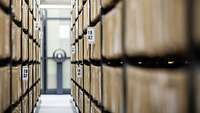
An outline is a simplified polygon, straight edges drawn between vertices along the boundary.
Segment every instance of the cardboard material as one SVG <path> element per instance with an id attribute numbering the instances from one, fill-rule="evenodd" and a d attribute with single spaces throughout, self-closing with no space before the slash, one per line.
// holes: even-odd
<path id="1" fill-rule="evenodd" d="M 89 10 L 90 12 L 89 4 L 89 0 L 87 0 L 87 1 L 84 6 L 84 13 L 83 11 L 84 15 L 84 29 L 86 29 L 90 23 L 90 17 Z"/>
<path id="2" fill-rule="evenodd" d="M 28 109 L 29 105 L 28 104 L 28 96 L 25 96 L 23 100 L 23 113 L 28 113 Z"/>
<path id="3" fill-rule="evenodd" d="M 76 2 L 75 4 L 76 8 L 75 6 L 76 15 L 76 19 L 79 15 L 79 0 L 74 1 Z"/>
<path id="4" fill-rule="evenodd" d="M 0 104 L 1 111 L 4 111 L 9 107 L 10 103 L 10 68 L 8 67 L 1 67 L 0 72 L 1 70 L 1 74 L 0 78 L 1 82 L 0 84 L 1 84 L 0 88 L 1 86 L 1 93 L 2 93 L 1 97 L 0 101 L 1 99 L 1 106 Z"/>
<path id="5" fill-rule="evenodd" d="M 30 10 L 33 10 L 33 6 L 34 0 L 29 0 L 29 6 Z"/>
<path id="6" fill-rule="evenodd" d="M 10 21 L 9 23 L 10 19 L 9 16 L 5 14 L 1 9 L 0 11 L 0 26 L 1 30 L 0 31 L 1 31 L 0 38 L 1 42 L 0 40 L 0 59 L 4 59 L 9 57 L 10 55 L 10 34 L 11 36 L 10 31 L 9 25 L 10 27 Z"/>
<path id="7" fill-rule="evenodd" d="M 12 53 L 13 51 L 12 55 L 12 59 L 16 61 L 18 61 L 21 57 L 21 28 L 19 28 L 13 21 L 12 26 Z"/>
<path id="8" fill-rule="evenodd" d="M 110 75 L 110 83 L 111 87 L 110 85 L 111 89 L 110 88 L 111 92 L 111 100 L 110 98 L 111 104 L 111 111 L 114 113 L 122 113 L 123 111 L 123 98 L 124 100 L 123 96 L 124 97 L 123 93 L 124 89 L 123 84 L 123 68 L 118 67 L 114 68 L 116 67 L 110 67 L 110 70 L 109 70 L 111 74 Z"/>
<path id="9" fill-rule="evenodd" d="M 79 91 L 79 103 L 78 101 L 79 105 L 79 108 L 81 112 L 82 113 L 83 113 L 83 100 L 84 96 L 82 91 L 80 89 Z"/>
<path id="10" fill-rule="evenodd" d="M 31 39 L 29 39 L 29 61 L 32 61 L 33 59 L 33 40 Z"/>
<path id="11" fill-rule="evenodd" d="M 83 60 L 83 54 L 84 56 L 83 51 L 84 47 L 83 46 L 84 42 L 83 41 L 84 39 L 83 38 L 79 40 L 79 60 Z"/>
<path id="12" fill-rule="evenodd" d="M 85 108 L 84 110 L 86 111 L 83 113 L 90 113 L 90 100 L 88 96 L 86 95 L 84 95 L 85 101 L 84 102 L 85 106 L 84 104 Z"/>
<path id="13" fill-rule="evenodd" d="M 110 77 L 111 73 L 110 68 L 106 66 L 103 66 L 103 104 L 106 110 L 112 111 L 111 110 L 111 89 L 110 91 L 111 87 L 111 83 L 110 81 L 111 79 L 111 75 Z"/>
<path id="14" fill-rule="evenodd" d="M 13 11 L 12 11 L 14 14 L 14 18 L 19 21 L 21 21 L 22 17 L 21 19 L 21 6 L 22 0 L 12 0 L 13 7 Z M 6 0 L 8 1 L 10 0 Z"/>
<path id="15" fill-rule="evenodd" d="M 89 67 L 90 66 L 84 65 L 84 88 L 89 94 L 90 92 L 90 71 Z"/>
<path id="16" fill-rule="evenodd" d="M 37 43 L 33 43 L 33 61 L 36 61 L 36 56 L 35 58 L 36 55 L 36 50 L 35 52 L 36 44 Z"/>
<path id="17" fill-rule="evenodd" d="M 105 8 L 106 8 L 112 5 L 117 3 L 117 1 L 122 1 L 120 0 L 102 0 L 102 7 Z"/>
<path id="18" fill-rule="evenodd" d="M 33 109 L 33 91 L 30 91 L 29 96 L 29 111 Z"/>
<path id="19" fill-rule="evenodd" d="M 33 77 L 33 73 L 32 69 L 33 71 L 33 66 L 31 65 L 29 65 L 29 89 L 33 84 L 33 80 L 32 75 Z"/>
<path id="20" fill-rule="evenodd" d="M 29 34 L 32 35 L 33 35 L 33 16 L 31 12 L 29 10 L 29 21 L 28 19 L 29 23 Z"/>
<path id="21" fill-rule="evenodd" d="M 100 16 L 101 5 L 101 1 L 99 0 L 92 0 L 91 3 L 91 19 L 92 21 L 96 19 L 97 19 L 98 16 Z"/>
<path id="22" fill-rule="evenodd" d="M 79 23 L 79 27 L 78 30 L 79 36 L 82 36 L 83 32 L 83 12 L 81 12 L 78 19 Z"/>
<path id="23" fill-rule="evenodd" d="M 99 102 L 101 102 L 101 83 L 102 85 L 101 80 L 101 68 L 96 66 L 91 66 L 91 94 L 93 97 L 93 98 Z"/>
<path id="24" fill-rule="evenodd" d="M 90 49 L 87 39 L 87 37 L 88 36 L 84 35 L 84 40 L 83 38 L 84 42 L 84 60 L 89 60 L 89 57 L 90 53 L 89 55 Z"/>
<path id="25" fill-rule="evenodd" d="M 75 100 L 78 106 L 79 106 L 79 89 L 77 85 L 76 88 L 76 95 Z"/>
<path id="26" fill-rule="evenodd" d="M 122 49 L 122 18 L 123 18 L 122 13 L 122 3 L 119 3 L 116 7 L 115 9 L 111 10 L 108 14 L 103 17 L 103 56 L 107 58 L 117 58 L 121 57 L 123 52 Z"/>
<path id="27" fill-rule="evenodd" d="M 78 0 L 79 2 L 79 11 L 82 11 L 83 5 L 83 0 Z"/>
<path id="28" fill-rule="evenodd" d="M 125 21 L 126 25 L 126 29 L 125 34 L 126 32 L 125 42 L 126 54 L 129 56 L 158 56 L 173 53 L 178 54 L 182 54 L 186 49 L 187 34 L 186 27 L 186 4 L 185 0 L 157 0 L 155 1 L 151 0 L 145 1 L 147 0 L 126 0 L 127 4 L 126 5 L 126 19 Z"/>
<path id="29" fill-rule="evenodd" d="M 187 89 L 186 91 L 187 86 L 186 84 L 187 78 L 186 71 L 183 69 L 145 69 L 133 67 L 129 66 L 127 69 L 127 107 L 128 113 L 136 113 L 140 112 L 145 113 L 187 113 Z"/>
<path id="30" fill-rule="evenodd" d="M 23 1 L 22 10 L 23 18 L 22 23 L 23 25 L 23 29 L 27 29 L 28 31 L 28 14 L 29 14 L 28 10 L 28 6 L 24 0 Z"/>
<path id="31" fill-rule="evenodd" d="M 19 66 L 17 67 L 13 67 L 12 70 L 12 74 L 13 72 L 12 77 L 12 101 L 13 105 L 16 101 L 18 101 L 21 95 L 21 73 L 20 75 L 21 67 Z"/>
<path id="32" fill-rule="evenodd" d="M 91 58 L 93 59 L 100 60 L 101 56 L 101 30 L 100 21 L 95 27 L 95 42 L 92 46 L 91 44 Z"/>
<path id="33" fill-rule="evenodd" d="M 75 84 L 72 82 L 71 94 L 74 99 L 75 97 L 76 92 L 74 91 L 76 91 L 75 88 Z"/>
<path id="34" fill-rule="evenodd" d="M 22 36 L 22 47 L 23 45 L 22 50 L 22 57 L 24 61 L 27 60 L 28 60 L 28 38 L 27 34 L 23 33 Z"/>

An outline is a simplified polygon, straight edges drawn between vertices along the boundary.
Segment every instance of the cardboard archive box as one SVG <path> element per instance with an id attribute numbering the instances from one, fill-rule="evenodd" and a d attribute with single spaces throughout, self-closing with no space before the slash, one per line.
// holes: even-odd
<path id="1" fill-rule="evenodd" d="M 79 91 L 79 103 L 78 101 L 79 105 L 79 108 L 81 112 L 82 113 L 83 113 L 83 100 L 84 96 L 82 91 L 80 89 Z"/>
<path id="2" fill-rule="evenodd" d="M 75 24 L 76 31 L 76 35 L 75 39 L 78 39 L 79 37 L 79 17 Z"/>
<path id="3" fill-rule="evenodd" d="M 31 35 L 32 37 L 33 33 L 33 16 L 31 12 L 29 10 L 29 21 L 28 19 L 29 23 L 29 35 Z"/>
<path id="4" fill-rule="evenodd" d="M 83 21 L 84 25 L 83 28 L 86 29 L 87 29 L 88 25 L 89 27 L 90 21 L 90 15 L 89 10 L 90 12 L 89 4 L 89 0 L 87 0 L 84 6 L 84 10 L 83 11 L 84 15 L 83 19 L 84 17 L 84 23 Z"/>
<path id="5" fill-rule="evenodd" d="M 90 53 L 90 49 L 87 39 L 87 35 L 84 35 L 84 40 L 83 38 L 84 42 L 84 60 L 89 60 L 90 56 L 89 57 Z"/>
<path id="6" fill-rule="evenodd" d="M 117 58 L 121 57 L 123 52 L 122 49 L 122 18 L 123 18 L 122 11 L 122 2 L 120 2 L 114 9 L 103 17 L 103 56 L 107 58 Z"/>
<path id="7" fill-rule="evenodd" d="M 28 100 L 28 96 L 26 95 L 23 99 L 23 113 L 28 113 L 28 106 L 29 108 Z"/>
<path id="8" fill-rule="evenodd" d="M 75 84 L 72 82 L 71 94 L 74 99 L 75 97 L 75 93 L 76 95 L 75 88 Z"/>
<path id="9" fill-rule="evenodd" d="M 79 12 L 81 12 L 83 7 L 83 0 L 78 0 L 79 2 Z"/>
<path id="10" fill-rule="evenodd" d="M 29 6 L 30 10 L 33 10 L 33 6 L 34 0 L 29 0 Z"/>
<path id="11" fill-rule="evenodd" d="M 89 94 L 90 92 L 90 66 L 86 65 L 84 65 L 84 88 Z"/>
<path id="12" fill-rule="evenodd" d="M 96 24 L 95 29 L 95 43 L 91 45 L 91 58 L 96 60 L 100 60 L 101 56 L 101 29 L 100 22 Z"/>
<path id="13" fill-rule="evenodd" d="M 82 41 L 85 39 L 81 38 L 83 39 L 79 39 L 79 60 L 83 61 L 81 60 L 83 60 L 83 54 L 84 56 L 83 52 L 84 46 L 83 47 L 84 42 Z"/>
<path id="14" fill-rule="evenodd" d="M 97 19 L 98 16 L 100 16 L 101 10 L 101 1 L 99 0 L 91 0 L 91 21 L 95 21 L 93 20 Z"/>
<path id="15" fill-rule="evenodd" d="M 183 69 L 146 69 L 128 66 L 127 69 L 127 109 L 128 113 L 136 113 L 140 112 L 145 113 L 187 113 L 187 87 L 186 82 L 187 84 L 187 78 L 186 71 Z"/>
<path id="16" fill-rule="evenodd" d="M 101 81 L 102 77 L 101 79 L 101 67 L 96 66 L 92 65 L 91 68 L 91 94 L 95 100 L 97 100 L 100 104 L 101 102 L 101 83 L 102 85 Z"/>
<path id="17" fill-rule="evenodd" d="M 13 7 L 14 19 L 19 20 L 17 21 L 21 21 L 22 17 L 21 19 L 21 9 L 22 3 L 21 5 L 22 1 L 23 0 L 12 0 Z M 6 0 L 8 1 L 10 0 Z"/>
<path id="18" fill-rule="evenodd" d="M 13 67 L 12 70 L 12 104 L 13 104 L 20 99 L 21 95 L 22 95 L 21 92 L 21 66 L 16 66 L 18 67 Z"/>
<path id="19" fill-rule="evenodd" d="M 123 107 L 123 90 L 124 90 L 123 83 L 123 68 L 117 67 L 113 67 L 103 66 L 103 73 L 104 71 L 103 80 L 103 99 L 105 108 L 110 111 L 114 113 L 122 113 L 124 108 Z"/>
<path id="20" fill-rule="evenodd" d="M 33 108 L 33 92 L 32 89 L 29 93 L 29 113 Z"/>
<path id="21" fill-rule="evenodd" d="M 12 53 L 13 51 L 12 55 L 12 59 L 16 61 L 18 61 L 21 57 L 21 28 L 19 27 L 13 22 L 12 25 Z"/>
<path id="22" fill-rule="evenodd" d="M 79 25 L 78 30 L 78 35 L 81 36 L 82 36 L 83 32 L 83 11 L 82 11 L 79 16 L 78 20 L 79 24 L 77 25 Z"/>
<path id="23" fill-rule="evenodd" d="M 36 54 L 36 50 L 35 52 L 36 44 L 37 43 L 33 42 L 33 61 L 36 61 L 36 56 L 35 58 Z"/>
<path id="24" fill-rule="evenodd" d="M 77 104 L 78 107 L 79 105 L 79 92 L 80 88 L 79 90 L 78 86 L 76 86 L 76 91 L 75 100 Z"/>
<path id="25" fill-rule="evenodd" d="M 9 20 L 10 22 L 10 17 L 1 10 L 0 11 L 0 29 L 1 27 L 0 33 L 1 31 L 0 36 L 0 41 L 1 39 L 0 44 L 0 59 L 4 59 L 10 57 L 10 34 L 11 36 L 10 31 L 9 25 L 10 27 L 10 23 Z"/>
<path id="26" fill-rule="evenodd" d="M 33 59 L 33 40 L 31 39 L 29 39 L 29 61 L 32 61 Z"/>
<path id="27" fill-rule="evenodd" d="M 75 4 L 75 8 L 76 18 L 78 18 L 79 14 L 79 0 L 74 1 L 77 2 Z"/>
<path id="28" fill-rule="evenodd" d="M 126 28 L 125 35 L 126 33 L 125 42 L 126 54 L 129 56 L 149 56 L 151 57 L 158 56 L 175 53 L 176 54 L 182 54 L 186 48 L 186 32 L 187 34 L 186 27 L 186 1 L 184 0 L 147 0 L 149 1 L 143 0 L 138 1 L 134 0 L 126 0 L 126 20 L 124 20 L 126 24 L 125 23 Z"/>
<path id="29" fill-rule="evenodd" d="M 29 87 L 30 89 L 33 84 L 33 66 L 31 65 L 29 65 L 29 76 L 28 74 L 29 78 Z"/>
<path id="30" fill-rule="evenodd" d="M 83 89 L 83 79 L 84 81 L 83 72 L 83 65 L 81 64 L 77 65 L 76 66 L 76 81 Z M 79 71 L 80 75 L 77 74 L 78 70 L 78 69 L 82 69 Z M 81 72 L 80 73 L 80 71 L 81 71 Z"/>
<path id="31" fill-rule="evenodd" d="M 90 108 L 91 110 L 90 105 L 91 107 L 90 102 L 90 98 L 86 95 L 84 95 L 85 100 L 84 98 L 85 102 L 84 100 L 84 111 L 85 109 L 84 113 L 90 113 Z"/>
<path id="32" fill-rule="evenodd" d="M 26 4 L 25 0 L 22 0 L 22 5 L 23 3 L 22 7 L 22 11 L 23 17 L 22 15 L 23 18 L 22 23 L 23 25 L 22 26 L 24 27 L 22 28 L 28 30 L 28 14 L 29 14 L 27 2 Z"/>
<path id="33" fill-rule="evenodd" d="M 22 58 L 24 61 L 28 60 L 28 35 L 23 32 L 22 35 Z"/>
<path id="34" fill-rule="evenodd" d="M 79 44 L 77 43 L 75 43 L 76 48 L 76 52 L 75 56 L 76 54 L 75 60 L 78 61 L 79 61 Z"/>
<path id="35" fill-rule="evenodd" d="M 1 86 L 0 91 L 1 95 L 0 100 L 0 104 L 1 102 L 0 107 L 0 111 L 3 112 L 10 106 L 10 68 L 8 67 L 1 67 L 0 70 L 0 75 L 1 73 L 0 78 L 0 88 Z"/>
<path id="36" fill-rule="evenodd" d="M 105 108 L 105 110 L 111 111 L 111 84 L 110 79 L 111 81 L 111 75 L 110 77 L 111 73 L 110 68 L 106 66 L 103 66 L 103 105 Z"/>

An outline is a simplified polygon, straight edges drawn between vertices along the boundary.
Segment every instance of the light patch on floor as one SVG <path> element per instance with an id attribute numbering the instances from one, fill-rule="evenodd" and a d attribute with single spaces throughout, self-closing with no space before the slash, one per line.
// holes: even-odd
<path id="1" fill-rule="evenodd" d="M 69 95 L 42 95 L 41 98 L 41 104 L 39 106 L 39 113 L 77 113 L 75 109 L 74 103 L 72 97 Z"/>

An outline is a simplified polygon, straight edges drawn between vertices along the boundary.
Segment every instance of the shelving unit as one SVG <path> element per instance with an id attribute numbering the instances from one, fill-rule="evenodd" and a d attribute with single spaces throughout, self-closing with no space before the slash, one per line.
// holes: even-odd
<path id="1" fill-rule="evenodd" d="M 168 112 L 181 113 L 198 113 L 200 107 L 197 99 L 199 95 L 198 79 L 199 59 L 199 38 L 197 28 L 200 26 L 197 21 L 199 9 L 195 8 L 200 6 L 198 0 L 189 1 L 179 0 L 171 1 L 167 0 L 147 1 L 143 0 L 139 1 L 135 0 L 74 0 L 72 7 L 72 16 L 71 39 L 72 50 L 71 67 L 72 95 L 80 113 L 153 113 L 164 113 Z M 88 40 L 87 33 L 89 28 L 95 29 L 95 42 L 92 44 L 88 44 Z"/>
<path id="2" fill-rule="evenodd" d="M 38 25 L 39 17 L 39 6 L 38 0 L 0 0 L 0 16 L 1 14 L 0 21 L 1 30 L 0 38 L 1 42 L 0 43 L 1 47 L 0 56 L 0 75 L 1 75 L 0 79 L 1 83 L 0 88 L 1 95 L 0 100 L 0 113 L 32 113 L 35 107 L 40 95 L 40 50 L 39 29 Z"/>

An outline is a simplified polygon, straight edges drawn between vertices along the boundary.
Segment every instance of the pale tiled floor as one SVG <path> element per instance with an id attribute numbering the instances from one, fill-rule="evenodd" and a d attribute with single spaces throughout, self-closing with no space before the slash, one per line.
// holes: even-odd
<path id="1" fill-rule="evenodd" d="M 76 110 L 76 109 L 74 105 L 72 97 L 69 95 L 42 95 L 41 98 L 41 102 L 39 106 L 39 110 L 38 108 L 39 113 L 77 113 Z"/>

